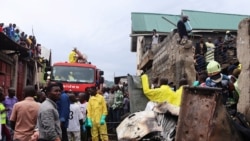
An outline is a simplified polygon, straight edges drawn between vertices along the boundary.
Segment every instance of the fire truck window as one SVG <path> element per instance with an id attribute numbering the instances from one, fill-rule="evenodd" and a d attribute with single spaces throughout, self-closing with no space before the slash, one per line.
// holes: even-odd
<path id="1" fill-rule="evenodd" d="M 61 80 L 65 81 L 67 77 L 65 76 L 67 76 L 65 71 L 60 68 L 55 69 L 53 71 L 55 81 L 56 80 Z"/>
<path id="2" fill-rule="evenodd" d="M 90 68 L 76 67 L 72 67 L 56 66 L 58 67 L 54 67 L 53 72 L 53 76 L 55 80 L 59 80 L 71 82 L 79 82 L 90 83 L 94 83 L 95 78 L 94 69 Z"/>
<path id="3" fill-rule="evenodd" d="M 81 70 L 82 71 L 78 73 L 77 76 L 78 76 L 77 79 L 81 82 L 93 83 L 94 82 L 94 78 L 93 74 L 92 74 L 94 70 L 92 69 L 87 69 L 85 68 Z"/>

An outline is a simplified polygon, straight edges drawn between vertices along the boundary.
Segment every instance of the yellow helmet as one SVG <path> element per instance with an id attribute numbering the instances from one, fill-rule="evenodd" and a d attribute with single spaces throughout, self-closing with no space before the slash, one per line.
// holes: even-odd
<path id="1" fill-rule="evenodd" d="M 218 72 L 222 71 L 221 70 L 221 68 L 220 64 L 216 61 L 210 61 L 208 65 L 207 66 L 207 70 L 208 74 L 212 74 Z"/>

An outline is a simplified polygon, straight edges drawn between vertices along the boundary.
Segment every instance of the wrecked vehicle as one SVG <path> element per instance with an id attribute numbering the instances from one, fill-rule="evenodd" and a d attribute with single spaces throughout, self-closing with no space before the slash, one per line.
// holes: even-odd
<path id="1" fill-rule="evenodd" d="M 223 89 L 217 88 L 212 88 L 194 87 L 184 86 L 183 91 L 181 107 L 178 107 L 165 102 L 158 104 L 154 107 L 152 111 L 146 111 L 145 112 L 143 108 L 142 111 L 133 113 L 123 120 L 116 130 L 117 132 L 117 136 L 119 141 L 132 141 L 136 140 L 141 141 L 145 140 L 152 141 L 194 141 L 198 140 L 219 141 L 224 140 L 241 141 L 248 140 L 250 135 L 248 133 L 250 128 L 249 124 L 244 117 L 238 113 L 233 117 L 227 112 L 226 108 L 223 104 L 221 98 L 222 100 L 221 90 Z"/>
<path id="2" fill-rule="evenodd" d="M 130 115 L 122 121 L 122 123 L 116 128 L 118 139 L 120 141 L 139 140 L 158 141 L 156 140 L 163 141 L 173 141 L 175 137 L 176 129 L 176 125 L 178 117 L 179 111 L 179 107 L 174 106 L 167 103 L 161 103 L 154 107 L 153 111 L 144 111 L 136 112 Z"/>

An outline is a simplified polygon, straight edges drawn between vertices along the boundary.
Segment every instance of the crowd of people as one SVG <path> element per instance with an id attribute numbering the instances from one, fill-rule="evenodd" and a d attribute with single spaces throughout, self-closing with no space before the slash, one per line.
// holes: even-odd
<path id="1" fill-rule="evenodd" d="M 4 25 L 4 23 L 0 23 L 0 32 L 2 32 L 9 38 L 13 41 L 22 46 L 29 49 L 29 52 L 28 52 L 31 58 L 35 58 L 41 55 L 41 44 L 37 43 L 36 37 L 33 35 L 29 35 L 22 31 L 18 28 L 17 27 L 15 23 L 11 23 L 7 26 Z"/>
<path id="2" fill-rule="evenodd" d="M 127 88 L 127 84 L 124 83 L 121 87 L 117 85 L 110 88 L 107 88 L 109 87 L 103 89 L 103 95 L 107 104 L 108 112 L 109 113 L 107 119 L 109 126 L 108 126 L 110 131 L 113 132 L 114 132 L 115 129 L 121 121 L 122 117 L 129 113 L 130 112 L 129 97 L 128 91 Z"/>
<path id="3" fill-rule="evenodd" d="M 193 86 L 202 87 L 211 87 L 222 88 L 222 95 L 223 103 L 231 115 L 235 115 L 237 112 L 237 104 L 239 99 L 240 93 L 240 92 L 238 88 L 238 78 L 240 74 L 241 70 L 241 64 L 234 64 L 230 65 L 227 69 L 222 71 L 221 64 L 216 61 L 210 61 L 206 66 L 206 70 L 200 72 L 198 75 L 197 81 L 193 81 Z M 154 82 L 156 80 L 152 80 L 151 84 L 155 84 L 150 88 L 148 77 L 145 73 L 141 77 L 142 81 L 143 91 L 146 96 L 150 101 L 147 106 L 145 110 L 152 110 L 154 106 L 158 103 L 165 102 L 165 101 L 176 106 L 180 106 L 181 102 L 181 97 L 182 93 L 183 85 L 187 85 L 188 83 L 186 78 L 181 78 L 179 86 L 180 87 L 175 90 L 173 86 L 169 83 L 167 78 L 160 78 L 158 84 Z"/>
<path id="4" fill-rule="evenodd" d="M 125 83 L 121 86 L 117 85 L 110 88 L 103 88 L 101 92 L 95 87 L 90 87 L 86 88 L 85 93 L 81 93 L 77 95 L 64 91 L 62 83 L 54 83 L 50 82 L 45 89 L 37 91 L 34 86 L 26 86 L 24 89 L 24 100 L 19 102 L 15 96 L 15 89 L 10 87 L 6 95 L 0 87 L 0 118 L 2 137 L 5 141 L 37 141 L 81 141 L 89 140 L 98 141 L 100 139 L 104 141 L 109 141 L 108 130 L 114 131 L 121 121 L 122 117 L 130 112 L 129 101 L 128 87 Z M 194 57 L 198 79 L 193 84 L 194 86 L 205 87 L 218 87 L 222 89 L 223 104 L 227 107 L 229 114 L 234 115 L 237 111 L 237 105 L 240 94 L 238 88 L 238 78 L 241 71 L 241 64 L 231 64 L 227 70 L 222 71 L 220 60 L 226 60 L 227 56 L 226 53 L 227 49 L 233 48 L 230 43 L 234 41 L 235 37 L 227 30 L 224 42 L 221 36 L 213 42 L 211 38 L 208 38 L 206 43 L 202 37 L 199 42 L 195 44 L 194 53 Z M 143 74 L 141 78 L 144 93 L 150 101 L 144 110 L 152 110 L 154 106 L 158 103 L 166 101 L 171 104 L 177 106 L 181 105 L 182 86 L 187 84 L 187 80 L 183 77 L 180 81 L 179 88 L 173 88 L 173 83 L 169 83 L 167 78 L 161 78 L 158 85 L 155 79 L 154 84 L 150 89 L 147 75 Z M 6 28 L 1 22 L 0 27 L 0 32 L 3 32 L 12 40 L 21 45 L 30 49 L 32 54 L 39 54 L 39 48 L 40 44 L 37 44 L 35 36 L 27 36 L 24 32 L 20 33 L 15 24 L 10 24 Z M 152 45 L 158 44 L 159 36 L 156 30 L 153 30 Z M 188 30 L 186 28 L 185 31 L 179 32 L 181 38 L 180 43 L 186 42 Z M 189 17 L 183 17 L 183 23 L 178 23 L 178 28 L 181 29 L 187 26 L 185 23 Z M 76 62 L 75 57 L 75 48 L 70 59 Z M 218 59 L 218 55 L 223 57 Z"/>
<path id="5" fill-rule="evenodd" d="M 222 36 L 219 36 L 216 40 L 212 41 L 213 39 L 210 37 L 207 38 L 207 42 L 202 36 L 200 39 L 195 45 L 194 48 L 194 55 L 195 67 L 197 72 L 200 72 L 206 69 L 206 65 L 207 65 L 209 61 L 213 61 L 214 60 L 220 63 L 221 64 L 226 64 L 231 62 L 233 61 L 229 59 L 236 59 L 236 36 L 233 35 L 229 32 L 231 31 L 226 31 L 225 39 L 222 38 Z M 229 52 L 231 49 L 231 57 L 229 53 Z"/>
<path id="6" fill-rule="evenodd" d="M 85 93 L 80 93 L 77 95 L 70 92 L 65 92 L 62 83 L 58 82 L 50 82 L 46 88 L 38 90 L 33 86 L 26 86 L 23 91 L 24 96 L 24 100 L 20 101 L 16 98 L 16 92 L 14 88 L 9 88 L 8 93 L 6 95 L 0 87 L 0 115 L 2 138 L 5 141 L 50 141 L 86 141 L 90 140 L 97 141 L 100 139 L 103 141 L 109 141 L 108 130 L 114 131 L 120 122 L 123 115 L 129 112 L 129 102 L 127 90 L 127 86 L 125 83 L 122 87 L 117 85 L 110 88 L 103 88 L 101 92 L 95 87 L 87 87 Z"/>

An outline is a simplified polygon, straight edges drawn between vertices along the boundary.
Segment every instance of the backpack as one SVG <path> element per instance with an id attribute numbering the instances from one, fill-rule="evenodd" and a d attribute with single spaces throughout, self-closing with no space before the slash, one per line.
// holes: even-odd
<path id="1" fill-rule="evenodd" d="M 187 33 L 190 33 L 192 30 L 192 28 L 189 21 L 186 21 L 184 24 L 186 28 Z"/>

